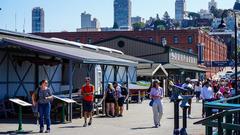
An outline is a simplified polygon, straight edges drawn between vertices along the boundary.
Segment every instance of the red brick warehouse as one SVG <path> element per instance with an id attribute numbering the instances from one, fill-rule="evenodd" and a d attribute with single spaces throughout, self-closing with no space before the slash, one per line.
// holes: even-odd
<path id="1" fill-rule="evenodd" d="M 150 42 L 158 43 L 160 46 L 166 40 L 166 44 L 172 47 L 182 49 L 182 50 L 196 54 L 198 54 L 198 60 L 203 62 L 206 61 L 225 61 L 227 58 L 227 46 L 222 42 L 205 32 L 199 29 L 185 29 L 183 30 L 170 30 L 148 31 L 110 31 L 88 32 L 60 32 L 38 33 L 34 33 L 48 38 L 55 37 L 73 41 L 89 44 L 93 44 L 100 41 L 112 38 L 118 36 L 125 36 L 142 40 Z M 209 77 L 219 71 L 219 68 L 215 68 L 207 68 L 206 76 Z"/>

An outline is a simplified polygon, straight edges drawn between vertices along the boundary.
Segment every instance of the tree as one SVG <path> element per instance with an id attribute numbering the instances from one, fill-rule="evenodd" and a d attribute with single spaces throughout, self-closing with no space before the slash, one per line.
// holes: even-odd
<path id="1" fill-rule="evenodd" d="M 155 20 L 154 23 L 154 30 L 161 30 L 165 29 L 166 24 L 163 20 L 157 19 L 159 20 Z M 164 28 L 163 29 L 163 27 L 164 27 Z"/>
<path id="2" fill-rule="evenodd" d="M 222 16 L 222 14 L 225 18 L 226 17 L 230 14 L 228 13 L 224 14 L 224 16 L 223 13 L 225 11 L 222 9 L 217 9 L 216 7 L 212 6 L 210 10 L 210 11 L 213 15 L 215 18 L 221 18 Z"/>
<path id="3" fill-rule="evenodd" d="M 167 22 L 167 21 L 171 19 L 167 11 L 165 11 L 165 12 L 162 19 Z"/>
<path id="4" fill-rule="evenodd" d="M 143 29 L 145 26 L 146 25 L 142 22 L 138 22 L 133 24 L 132 25 L 132 26 L 135 31 L 138 30 Z"/>
<path id="5" fill-rule="evenodd" d="M 170 29 L 174 29 L 173 21 L 170 17 L 167 11 L 165 11 L 164 15 L 163 13 L 163 18 L 162 19 L 165 23 L 165 29 L 169 30 Z"/>
<path id="6" fill-rule="evenodd" d="M 115 22 L 114 21 L 113 29 L 118 29 L 119 27 L 117 23 Z"/>
<path id="7" fill-rule="evenodd" d="M 193 19 L 194 20 L 199 19 L 200 18 L 200 14 L 193 12 L 189 12 L 188 15 L 188 17 Z"/>

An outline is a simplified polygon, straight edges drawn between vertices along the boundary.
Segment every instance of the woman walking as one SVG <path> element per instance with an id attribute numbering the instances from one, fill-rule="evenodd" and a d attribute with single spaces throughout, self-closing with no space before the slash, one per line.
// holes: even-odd
<path id="1" fill-rule="evenodd" d="M 156 128 L 158 128 L 160 125 L 160 121 L 162 117 L 163 113 L 163 106 L 162 102 L 163 94 L 163 89 L 159 86 L 159 82 L 160 81 L 156 80 L 154 81 L 153 82 L 153 87 L 152 87 L 150 92 L 150 96 L 153 100 L 152 108 L 153 112 L 154 126 Z"/>
<path id="2" fill-rule="evenodd" d="M 101 102 L 102 103 L 104 99 L 106 103 L 106 117 L 115 116 L 114 113 L 115 115 L 115 105 L 114 105 L 116 101 L 115 96 L 115 91 L 113 87 L 112 83 L 109 83 L 107 89 L 106 88 L 104 96 Z"/>
<path id="3" fill-rule="evenodd" d="M 201 93 L 202 85 L 200 81 L 197 81 L 196 85 L 194 86 L 196 97 L 196 102 L 200 102 L 198 101 L 202 98 L 200 98 Z"/>
<path id="4" fill-rule="evenodd" d="M 44 127 L 44 117 L 46 120 L 47 128 L 45 132 L 46 133 L 50 133 L 50 127 L 51 121 L 50 117 L 51 107 L 51 103 L 50 103 L 52 100 L 53 99 L 52 92 L 48 87 L 48 83 L 47 80 L 42 80 L 40 83 L 40 87 L 35 91 L 32 97 L 33 101 L 33 106 L 36 106 L 38 103 L 38 111 L 40 115 L 39 119 L 40 127 L 40 133 L 43 133 Z"/>

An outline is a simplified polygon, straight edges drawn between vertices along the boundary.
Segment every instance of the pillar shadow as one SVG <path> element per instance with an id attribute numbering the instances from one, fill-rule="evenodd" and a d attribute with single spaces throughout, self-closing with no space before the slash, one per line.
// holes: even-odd
<path id="1" fill-rule="evenodd" d="M 58 127 L 61 128 L 83 128 L 83 126 L 64 126 L 62 127 Z"/>
<path id="2" fill-rule="evenodd" d="M 150 127 L 141 127 L 131 128 L 131 130 L 138 130 L 151 129 L 155 127 L 152 126 Z"/>

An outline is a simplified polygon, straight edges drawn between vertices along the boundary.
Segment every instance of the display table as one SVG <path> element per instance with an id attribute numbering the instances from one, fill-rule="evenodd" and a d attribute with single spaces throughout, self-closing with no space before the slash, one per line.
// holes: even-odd
<path id="1" fill-rule="evenodd" d="M 15 99 L 9 99 L 10 101 L 18 105 L 19 109 L 18 116 L 18 125 L 19 123 L 18 130 L 15 132 L 21 133 L 32 132 L 30 131 L 24 131 L 22 128 L 22 107 L 26 107 L 31 106 L 33 105 L 17 98 L 13 98 Z"/>
<path id="2" fill-rule="evenodd" d="M 76 103 L 76 101 L 72 99 L 65 97 L 67 96 L 61 95 L 57 95 L 59 96 L 53 95 L 54 98 L 60 100 L 62 103 L 61 120 L 61 123 L 67 123 L 65 118 L 66 114 L 65 116 L 65 111 L 66 107 L 65 104 L 69 104 Z"/>

